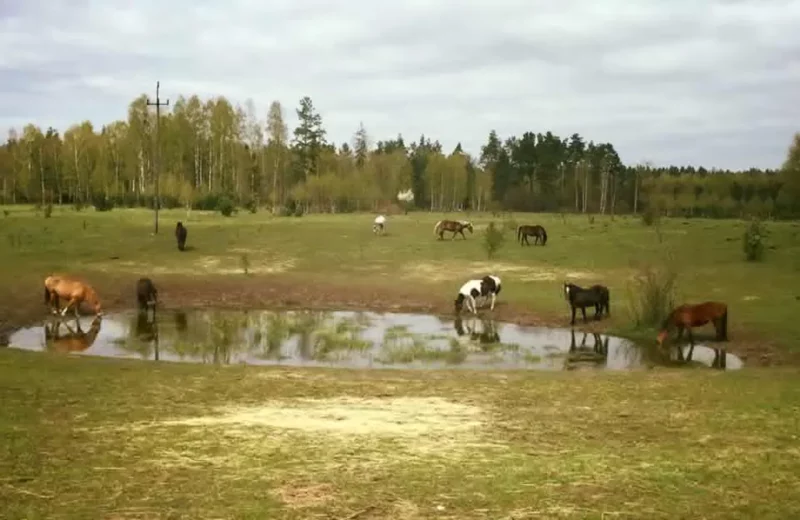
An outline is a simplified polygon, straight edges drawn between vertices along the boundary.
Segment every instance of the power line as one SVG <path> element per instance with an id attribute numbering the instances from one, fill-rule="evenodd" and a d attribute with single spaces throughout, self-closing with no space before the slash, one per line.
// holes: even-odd
<path id="1" fill-rule="evenodd" d="M 155 182 L 154 205 L 155 214 L 154 229 L 154 234 L 158 234 L 158 213 L 160 205 L 159 192 L 160 162 L 161 147 L 160 144 L 160 106 L 169 106 L 169 100 L 163 103 L 160 100 L 159 94 L 160 86 L 160 82 L 157 80 L 156 93 L 156 100 L 154 104 L 148 100 L 147 105 L 156 107 L 156 113 L 157 117 L 156 124 L 156 143 L 155 166 Z"/>

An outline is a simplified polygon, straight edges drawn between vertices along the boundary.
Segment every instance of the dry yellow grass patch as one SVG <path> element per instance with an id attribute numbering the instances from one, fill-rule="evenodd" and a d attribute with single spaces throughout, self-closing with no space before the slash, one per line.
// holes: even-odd
<path id="1" fill-rule="evenodd" d="M 275 493 L 278 499 L 282 501 L 284 505 L 292 509 L 302 509 L 321 506 L 333 499 L 335 495 L 333 486 L 329 484 L 287 484 L 278 489 Z"/>
<path id="2" fill-rule="evenodd" d="M 418 436 L 434 433 L 472 432 L 482 425 L 482 410 L 477 407 L 454 403 L 438 398 L 402 398 L 378 399 L 338 398 L 340 399 L 308 400 L 254 407 L 238 407 L 223 409 L 216 415 L 176 420 L 160 423 L 166 425 L 213 426 L 230 426 L 234 430 L 268 427 L 306 432 L 325 432 L 332 435 L 362 435 L 399 437 Z"/>
<path id="3" fill-rule="evenodd" d="M 531 265 L 523 265 L 507 263 L 489 262 L 480 262 L 458 263 L 455 270 L 456 264 L 451 262 L 422 262 L 408 265 L 403 269 L 406 276 L 435 282 L 460 279 L 464 277 L 457 274 L 471 271 L 477 273 L 491 273 L 499 276 L 510 275 L 517 280 L 528 281 L 546 281 L 586 279 L 590 279 L 596 276 L 593 272 L 540 267 Z"/>
<path id="4" fill-rule="evenodd" d="M 204 256 L 182 265 L 156 265 L 144 262 L 124 261 L 110 261 L 92 265 L 93 269 L 105 272 L 125 272 L 136 273 L 147 272 L 154 275 L 163 274 L 194 274 L 199 275 L 222 274 L 239 274 L 243 272 L 240 257 L 232 256 L 217 257 L 213 256 Z M 256 256 L 249 256 L 248 272 L 254 274 L 271 274 L 282 273 L 294 268 L 296 263 L 295 259 L 273 260 L 269 258 L 260 258 Z"/>

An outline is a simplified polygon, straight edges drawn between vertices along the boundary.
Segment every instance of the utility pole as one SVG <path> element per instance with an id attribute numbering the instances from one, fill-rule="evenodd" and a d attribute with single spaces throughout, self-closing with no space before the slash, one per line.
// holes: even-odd
<path id="1" fill-rule="evenodd" d="M 169 100 L 163 103 L 162 104 L 159 97 L 160 83 L 161 82 L 157 81 L 156 94 L 156 100 L 154 104 L 148 100 L 147 105 L 156 107 L 156 113 L 157 117 L 156 124 L 156 143 L 155 166 L 155 183 L 154 206 L 155 213 L 154 230 L 154 234 L 158 234 L 158 213 L 160 204 L 159 193 L 160 161 L 161 148 L 160 147 L 160 106 L 169 106 Z"/>

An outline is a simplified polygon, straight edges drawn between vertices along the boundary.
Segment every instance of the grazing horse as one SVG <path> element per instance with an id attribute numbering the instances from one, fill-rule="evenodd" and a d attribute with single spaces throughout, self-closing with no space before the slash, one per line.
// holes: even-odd
<path id="1" fill-rule="evenodd" d="M 60 299 L 67 300 L 67 305 L 60 313 L 63 317 L 72 306 L 77 319 L 79 313 L 79 307 L 82 301 L 88 303 L 92 308 L 97 316 L 102 316 L 102 307 L 97 294 L 91 286 L 83 282 L 56 275 L 49 276 L 45 279 L 46 303 L 49 297 L 49 301 L 53 306 L 54 313 L 57 313 Z"/>
<path id="2" fill-rule="evenodd" d="M 482 286 L 482 291 L 481 296 L 485 298 L 491 297 L 491 304 L 490 309 L 493 310 L 495 305 L 496 295 L 498 295 L 501 290 L 501 281 L 499 277 L 492 275 L 488 275 L 481 278 Z"/>
<path id="3" fill-rule="evenodd" d="M 136 294 L 139 311 L 146 311 L 151 305 L 154 312 L 157 304 L 157 290 L 150 278 L 143 277 L 139 279 L 136 284 Z"/>
<path id="4" fill-rule="evenodd" d="M 587 289 L 583 288 L 571 283 L 564 282 L 564 290 L 566 299 L 569 301 L 571 308 L 571 325 L 574 325 L 575 321 L 576 308 L 580 308 L 582 312 L 584 322 L 587 322 L 585 307 L 590 306 L 594 306 L 596 311 L 594 318 L 599 319 L 605 307 L 606 315 L 610 314 L 610 293 L 607 287 L 598 284 L 594 285 Z"/>
<path id="5" fill-rule="evenodd" d="M 530 245 L 528 241 L 528 236 L 533 236 L 535 240 L 534 245 L 540 242 L 542 246 L 546 245 L 547 235 L 545 228 L 540 225 L 520 225 L 517 229 L 517 239 L 521 246 L 523 243 Z"/>
<path id="6" fill-rule="evenodd" d="M 185 251 L 185 245 L 188 233 L 187 228 L 183 226 L 182 222 L 178 220 L 175 230 L 175 234 L 177 242 L 177 246 L 180 251 Z"/>
<path id="7" fill-rule="evenodd" d="M 659 347 L 663 344 L 668 335 L 669 328 L 675 326 L 678 331 L 678 338 L 682 337 L 683 331 L 687 330 L 690 345 L 695 346 L 691 328 L 701 326 L 711 322 L 715 328 L 717 341 L 728 341 L 727 331 L 728 307 L 724 302 L 707 301 L 699 304 L 683 304 L 673 309 L 662 324 L 657 339 Z"/>
<path id="8" fill-rule="evenodd" d="M 475 298 L 479 296 L 485 291 L 483 282 L 480 280 L 474 279 L 468 281 L 461 287 L 455 300 L 455 313 L 458 315 L 463 307 L 466 300 L 468 310 L 472 310 L 473 314 L 477 314 L 477 310 L 475 302 Z"/>
<path id="9" fill-rule="evenodd" d="M 461 234 L 464 239 L 467 239 L 463 231 L 464 229 L 468 229 L 472 235 L 474 231 L 472 223 L 468 221 L 439 220 L 434 227 L 434 236 L 438 235 L 440 240 L 443 239 L 443 235 L 445 231 L 449 231 L 453 233 L 451 240 L 455 238 L 456 234 Z"/>
<path id="10" fill-rule="evenodd" d="M 385 229 L 385 223 L 386 219 L 384 215 L 379 215 L 374 219 L 373 228 L 372 227 L 373 233 L 379 233 L 383 234 Z"/>
<path id="11" fill-rule="evenodd" d="M 81 352 L 92 346 L 101 328 L 102 317 L 98 315 L 92 320 L 89 332 L 84 332 L 81 328 L 79 320 L 75 330 L 71 329 L 68 324 L 60 321 L 45 325 L 45 343 L 49 348 L 58 352 Z M 62 324 L 67 329 L 68 333 L 63 335 L 58 332 Z"/>

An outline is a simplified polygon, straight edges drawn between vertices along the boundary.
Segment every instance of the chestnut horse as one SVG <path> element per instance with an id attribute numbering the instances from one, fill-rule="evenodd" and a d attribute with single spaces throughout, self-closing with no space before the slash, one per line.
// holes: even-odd
<path id="1" fill-rule="evenodd" d="M 546 245 L 547 239 L 547 233 L 543 226 L 539 225 L 520 225 L 517 229 L 517 239 L 521 246 L 524 243 L 529 245 L 528 236 L 533 236 L 535 240 L 534 245 L 540 242 L 542 246 Z"/>
<path id="2" fill-rule="evenodd" d="M 443 239 L 443 235 L 445 231 L 449 231 L 453 233 L 451 240 L 455 238 L 456 234 L 461 234 L 464 239 L 467 239 L 463 231 L 464 229 L 468 229 L 471 234 L 475 231 L 471 222 L 465 221 L 439 220 L 434 227 L 434 236 L 438 235 L 440 240 Z"/>
<path id="3" fill-rule="evenodd" d="M 97 294 L 93 288 L 89 285 L 80 281 L 71 279 L 57 275 L 52 275 L 45 278 L 45 302 L 52 304 L 54 313 L 58 313 L 59 302 L 62 298 L 68 302 L 66 306 L 60 313 L 63 317 L 72 306 L 77 319 L 79 315 L 79 307 L 82 302 L 88 303 L 94 311 L 97 316 L 102 316 L 102 307 Z"/>
<path id="4" fill-rule="evenodd" d="M 678 331 L 678 340 L 682 337 L 683 331 L 687 330 L 690 346 L 695 346 L 691 328 L 699 327 L 711 322 L 715 328 L 717 341 L 728 341 L 727 330 L 728 308 L 724 302 L 707 301 L 699 304 L 683 304 L 673 309 L 662 324 L 657 339 L 660 348 L 668 335 L 669 328 L 676 327 Z"/>
<path id="5" fill-rule="evenodd" d="M 93 319 L 88 332 L 83 332 L 78 321 L 76 330 L 72 330 L 67 324 L 57 321 L 51 325 L 45 325 L 45 341 L 48 348 L 60 352 L 81 352 L 92 346 L 100 330 L 102 318 L 98 316 Z M 59 333 L 59 329 L 62 323 L 69 333 L 63 335 Z"/>

